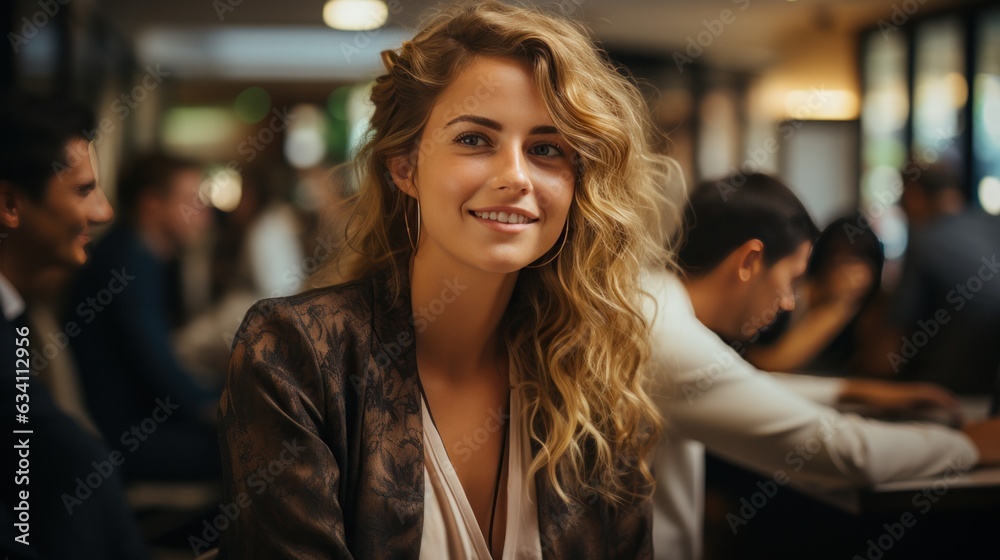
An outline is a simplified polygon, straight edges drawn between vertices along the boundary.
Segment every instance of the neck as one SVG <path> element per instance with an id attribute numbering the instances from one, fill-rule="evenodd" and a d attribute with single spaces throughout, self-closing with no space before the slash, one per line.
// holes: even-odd
<path id="1" fill-rule="evenodd" d="M 489 273 L 463 265 L 425 245 L 411 260 L 411 296 L 418 358 L 432 364 L 435 368 L 456 379 L 466 377 L 486 368 L 493 368 L 503 357 L 497 357 L 501 347 L 500 323 L 510 300 L 518 273 Z"/>
<path id="2" fill-rule="evenodd" d="M 726 293 L 727 288 L 721 284 L 720 280 L 711 273 L 704 276 L 695 278 L 684 278 L 682 281 L 689 295 L 697 320 L 716 333 L 725 334 L 728 330 L 728 315 L 726 302 L 718 295 Z"/>
<path id="3" fill-rule="evenodd" d="M 33 279 L 37 278 L 43 267 L 41 263 L 35 262 L 30 251 L 20 245 L 14 237 L 17 233 L 13 231 L 8 238 L 0 240 L 0 271 L 14 287 L 22 298 L 28 299 L 33 285 Z"/>

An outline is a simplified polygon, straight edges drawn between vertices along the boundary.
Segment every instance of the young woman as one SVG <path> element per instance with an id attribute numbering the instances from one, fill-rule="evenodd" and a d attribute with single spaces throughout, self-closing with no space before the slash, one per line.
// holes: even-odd
<path id="1" fill-rule="evenodd" d="M 668 264 L 664 232 L 678 221 L 662 195 L 672 175 L 665 159 L 651 152 L 652 132 L 639 91 L 598 53 L 578 26 L 540 12 L 488 2 L 440 12 L 398 50 L 382 53 L 387 72 L 375 82 L 370 136 L 353 161 L 358 189 L 344 251 L 332 272 L 345 282 L 290 297 L 261 301 L 249 312 L 236 339 L 220 416 L 227 500 L 240 511 L 222 537 L 224 558 L 650 558 L 650 474 L 642 462 L 659 422 L 642 385 L 641 368 L 647 355 L 648 326 L 641 313 L 640 268 Z"/>

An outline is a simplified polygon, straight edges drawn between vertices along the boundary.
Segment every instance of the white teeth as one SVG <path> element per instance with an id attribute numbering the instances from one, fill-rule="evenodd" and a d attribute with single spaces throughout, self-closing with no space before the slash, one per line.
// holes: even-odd
<path id="1" fill-rule="evenodd" d="M 480 218 L 496 221 L 500 223 L 519 224 L 529 223 L 530 219 L 526 216 L 514 213 L 498 212 L 474 212 L 474 215 Z"/>

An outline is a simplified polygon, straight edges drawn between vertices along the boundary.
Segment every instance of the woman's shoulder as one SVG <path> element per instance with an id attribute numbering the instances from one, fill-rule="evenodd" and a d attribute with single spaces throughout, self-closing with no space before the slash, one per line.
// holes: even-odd
<path id="1" fill-rule="evenodd" d="M 332 285 L 313 288 L 293 295 L 265 299 L 257 303 L 263 303 L 271 300 L 274 305 L 282 305 L 303 312 L 325 307 L 340 309 L 347 307 L 361 309 L 371 306 L 374 295 L 374 277 L 370 276 L 351 281 Z"/>
<path id="2" fill-rule="evenodd" d="M 401 298 L 394 297 L 388 278 L 390 273 L 382 271 L 344 283 L 316 288 L 294 295 L 259 300 L 247 312 L 236 338 L 251 336 L 255 333 L 271 332 L 285 338 L 304 338 L 320 351 L 326 351 L 349 344 L 368 344 L 372 339 L 390 333 L 407 330 L 409 313 L 405 295 Z"/>
<path id="3" fill-rule="evenodd" d="M 321 326 L 330 327 L 355 328 L 365 325 L 370 325 L 373 314 L 375 293 L 372 278 L 363 278 L 340 284 L 315 288 L 293 295 L 261 299 L 254 303 L 246 315 L 240 330 L 246 330 L 253 327 L 280 326 L 284 329 L 300 330 L 308 333 Z"/>
<path id="4" fill-rule="evenodd" d="M 259 300 L 250 308 L 234 338 L 230 368 L 261 376 L 271 381 L 277 376 L 296 386 L 312 384 L 309 380 L 323 380 L 317 386 L 340 386 L 339 392 L 358 380 L 356 374 L 367 367 L 373 352 L 382 352 L 380 341 L 390 333 L 406 331 L 410 328 L 404 306 L 398 304 L 384 287 L 377 274 L 351 282 L 313 289 L 296 295 Z"/>

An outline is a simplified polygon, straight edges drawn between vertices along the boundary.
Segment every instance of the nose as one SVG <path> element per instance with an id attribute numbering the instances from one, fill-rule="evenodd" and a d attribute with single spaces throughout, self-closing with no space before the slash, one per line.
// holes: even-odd
<path id="1" fill-rule="evenodd" d="M 788 312 L 793 311 L 795 307 L 795 296 L 793 290 L 786 290 L 781 296 L 780 302 L 779 304 L 782 310 Z"/>
<path id="2" fill-rule="evenodd" d="M 93 190 L 93 195 L 88 215 L 88 220 L 94 224 L 105 224 L 111 222 L 114 217 L 114 212 L 102 188 L 97 188 Z"/>
<path id="3" fill-rule="evenodd" d="M 519 147 L 512 147 L 504 151 L 504 156 L 497 158 L 499 167 L 496 176 L 495 188 L 501 189 L 505 188 L 525 194 L 531 191 L 532 187 L 526 155 Z"/>

